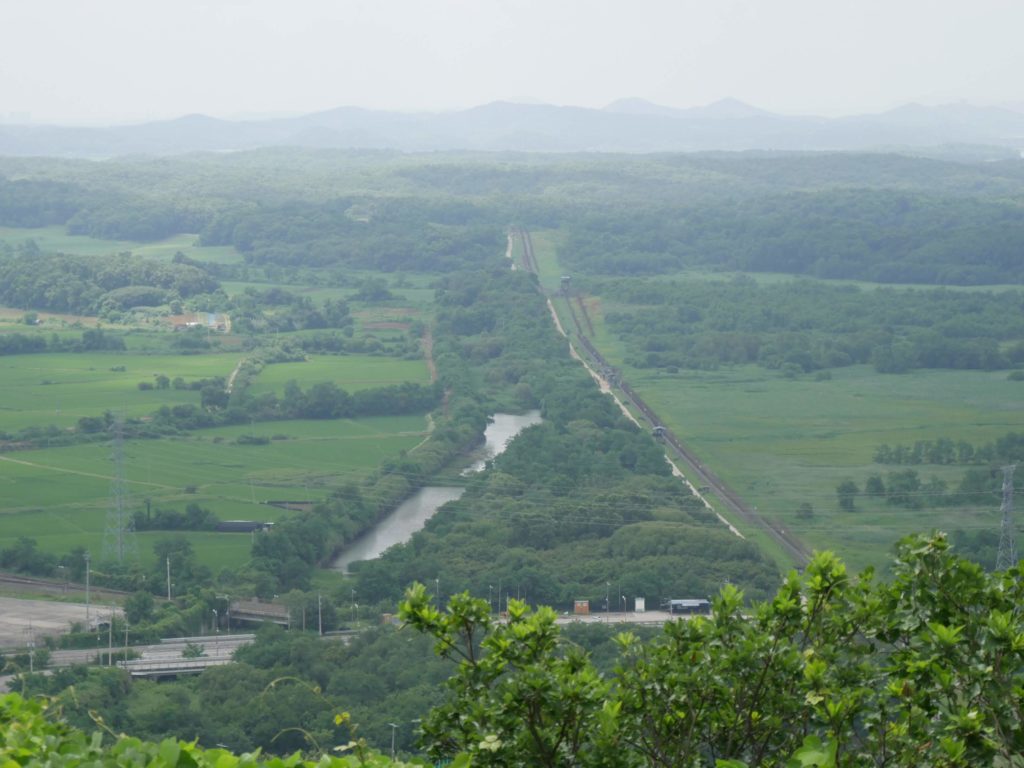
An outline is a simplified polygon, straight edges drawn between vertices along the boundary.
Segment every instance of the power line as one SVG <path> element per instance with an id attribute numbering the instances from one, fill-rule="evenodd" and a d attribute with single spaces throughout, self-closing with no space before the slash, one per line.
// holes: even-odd
<path id="1" fill-rule="evenodd" d="M 128 511 L 128 492 L 125 478 L 124 459 L 123 416 L 117 415 L 112 426 L 113 442 L 111 459 L 114 465 L 114 470 L 111 484 L 110 499 L 104 535 L 104 556 L 108 559 L 116 559 L 118 563 L 122 563 L 128 554 L 137 555 L 137 547 L 133 533 L 132 521 Z"/>

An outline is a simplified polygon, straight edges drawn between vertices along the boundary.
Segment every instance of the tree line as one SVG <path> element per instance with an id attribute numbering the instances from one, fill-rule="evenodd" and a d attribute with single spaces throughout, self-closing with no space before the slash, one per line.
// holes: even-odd
<path id="1" fill-rule="evenodd" d="M 123 351 L 125 347 L 123 338 L 118 334 L 109 334 L 101 328 L 85 329 L 78 339 L 61 337 L 54 334 L 49 338 L 36 334 L 32 335 L 19 333 L 0 334 L 0 356 L 53 352 Z"/>
<path id="2" fill-rule="evenodd" d="M 827 278 L 857 279 L 883 283 L 922 283 L 942 285 L 980 285 L 1024 282 L 1024 270 L 1017 256 L 1024 245 L 1024 210 L 1010 202 L 892 189 L 822 189 L 783 193 L 771 190 L 744 197 L 670 206 L 645 201 L 645 206 L 597 209 L 564 222 L 567 236 L 558 256 L 570 269 L 592 274 L 637 275 L 669 273 L 690 267 L 759 272 L 773 272 Z"/>
<path id="3" fill-rule="evenodd" d="M 955 440 L 945 437 L 934 440 L 915 441 L 914 445 L 901 445 L 891 446 L 884 444 L 877 447 L 872 458 L 875 463 L 901 465 L 936 464 L 941 465 L 964 464 L 986 464 L 994 462 L 1003 462 L 1008 463 L 1024 461 L 1024 434 L 1011 432 L 993 442 L 984 444 L 977 447 L 965 440 Z"/>
<path id="4" fill-rule="evenodd" d="M 615 306 L 604 315 L 610 329 L 626 343 L 628 364 L 638 367 L 714 368 L 721 365 L 750 364 L 802 373 L 857 364 L 871 364 L 881 373 L 900 373 L 918 368 L 999 369 L 1024 364 L 1024 319 L 1019 310 L 1024 298 L 1020 291 L 970 292 L 941 289 L 924 290 L 868 289 L 809 281 L 760 284 L 745 275 L 729 280 L 593 281 L 592 291 Z"/>

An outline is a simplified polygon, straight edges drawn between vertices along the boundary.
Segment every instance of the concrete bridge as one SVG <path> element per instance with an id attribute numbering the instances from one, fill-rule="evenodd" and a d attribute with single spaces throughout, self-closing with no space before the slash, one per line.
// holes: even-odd
<path id="1" fill-rule="evenodd" d="M 227 612 L 229 624 L 233 622 L 247 622 L 260 623 L 269 622 L 288 627 L 290 626 L 290 617 L 289 610 L 286 606 L 274 603 L 255 601 L 248 601 L 236 600 L 231 602 Z"/>

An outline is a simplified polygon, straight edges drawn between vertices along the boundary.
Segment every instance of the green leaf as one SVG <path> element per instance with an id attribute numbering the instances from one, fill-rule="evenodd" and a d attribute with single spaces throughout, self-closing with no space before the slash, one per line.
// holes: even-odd
<path id="1" fill-rule="evenodd" d="M 177 741 L 172 739 L 166 739 L 160 743 L 158 755 L 161 760 L 168 766 L 176 766 L 178 761 L 181 750 Z"/>

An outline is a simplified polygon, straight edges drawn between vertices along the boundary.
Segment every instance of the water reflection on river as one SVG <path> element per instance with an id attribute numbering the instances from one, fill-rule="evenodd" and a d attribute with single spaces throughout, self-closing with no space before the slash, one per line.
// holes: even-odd
<path id="1" fill-rule="evenodd" d="M 460 487 L 427 486 L 422 488 L 401 504 L 373 528 L 365 533 L 332 561 L 332 569 L 346 571 L 351 563 L 378 557 L 389 547 L 406 541 L 417 531 L 421 529 L 440 506 L 461 496 L 465 489 Z M 525 428 L 542 422 L 539 411 L 533 410 L 520 415 L 496 413 L 485 431 L 484 444 L 473 453 L 473 463 L 461 473 L 465 475 L 483 470 L 487 462 L 505 450 L 509 441 Z"/>

